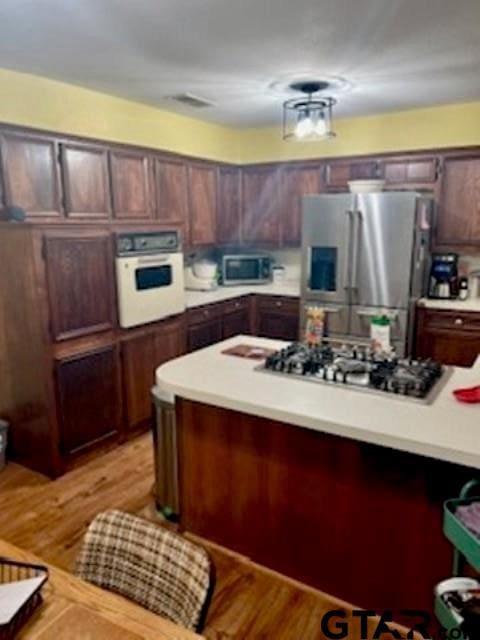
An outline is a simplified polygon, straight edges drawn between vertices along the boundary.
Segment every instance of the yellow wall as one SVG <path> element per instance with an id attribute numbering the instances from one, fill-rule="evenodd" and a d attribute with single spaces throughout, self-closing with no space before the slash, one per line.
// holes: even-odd
<path id="1" fill-rule="evenodd" d="M 194 156 L 229 162 L 247 163 L 375 153 L 443 147 L 480 145 L 480 102 L 412 110 L 375 116 L 335 120 L 336 139 L 315 143 L 284 142 L 281 137 L 281 112 L 278 127 L 268 128 L 234 129 L 171 113 L 149 106 L 32 75 L 0 69 L 0 122 L 15 124 L 167 150 Z"/>
<path id="2" fill-rule="evenodd" d="M 282 140 L 280 127 L 244 130 L 242 136 L 242 156 L 246 162 L 263 162 L 273 160 L 302 159 L 377 153 L 405 150 L 418 150 L 432 148 L 480 145 L 480 102 L 475 102 L 399 112 L 368 117 L 362 117 L 336 120 L 333 125 L 338 137 L 325 141 L 311 143 L 305 142 L 287 142 Z"/>
<path id="3" fill-rule="evenodd" d="M 240 136 L 235 130 L 164 111 L 144 104 L 126 100 L 36 76 L 0 69 L 0 122 L 20 125 L 124 143 L 141 145 L 199 157 L 240 163 Z"/>

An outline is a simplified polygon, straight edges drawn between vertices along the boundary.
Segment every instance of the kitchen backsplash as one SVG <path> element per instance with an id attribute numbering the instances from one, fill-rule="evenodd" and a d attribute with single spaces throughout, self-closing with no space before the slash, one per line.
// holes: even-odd
<path id="1" fill-rule="evenodd" d="M 285 280 L 290 281 L 299 281 L 301 269 L 301 253 L 300 249 L 292 249 L 272 250 L 257 248 L 250 248 L 246 251 L 250 253 L 266 253 L 272 257 L 275 265 L 281 265 L 285 267 Z M 209 248 L 195 250 L 193 253 L 185 253 L 185 266 L 190 265 L 194 261 L 206 258 L 215 260 L 218 256 L 218 250 Z M 240 253 L 246 249 L 240 247 L 231 249 L 232 253 Z"/>
<path id="2" fill-rule="evenodd" d="M 299 281 L 301 273 L 301 249 L 284 249 L 271 251 L 268 253 L 273 257 L 275 265 L 281 265 L 285 267 L 285 280 L 290 281 Z"/>
<path id="3" fill-rule="evenodd" d="M 472 271 L 476 271 L 480 270 L 480 256 L 471 256 L 463 255 L 465 256 L 460 256 L 459 261 L 459 270 L 462 274 L 469 275 Z"/>

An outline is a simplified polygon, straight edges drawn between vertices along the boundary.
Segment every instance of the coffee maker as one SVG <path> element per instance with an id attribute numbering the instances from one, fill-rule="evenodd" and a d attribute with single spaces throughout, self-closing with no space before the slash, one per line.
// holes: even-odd
<path id="1" fill-rule="evenodd" d="M 428 292 L 428 297 L 436 299 L 447 299 L 456 298 L 458 294 L 458 255 L 454 253 L 437 253 L 432 255 Z"/>

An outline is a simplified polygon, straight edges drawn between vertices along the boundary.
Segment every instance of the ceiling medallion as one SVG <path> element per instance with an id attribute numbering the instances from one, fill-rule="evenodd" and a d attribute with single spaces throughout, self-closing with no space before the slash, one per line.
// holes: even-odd
<path id="1" fill-rule="evenodd" d="M 289 85 L 289 89 L 302 94 L 301 96 L 287 100 L 283 104 L 283 139 L 298 141 L 315 141 L 329 139 L 336 135 L 332 130 L 332 107 L 337 103 L 334 98 L 322 94 L 331 87 L 328 81 L 306 81 L 294 82 Z"/>

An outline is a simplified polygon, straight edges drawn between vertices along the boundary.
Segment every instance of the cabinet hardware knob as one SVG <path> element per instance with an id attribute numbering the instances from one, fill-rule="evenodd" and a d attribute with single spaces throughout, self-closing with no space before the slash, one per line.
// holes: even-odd
<path id="1" fill-rule="evenodd" d="M 281 307 L 282 306 L 282 302 L 278 301 L 277 300 L 276 305 L 277 307 Z"/>
<path id="2" fill-rule="evenodd" d="M 463 325 L 463 319 L 459 318 L 457 318 L 454 320 L 454 324 L 457 325 Z"/>

